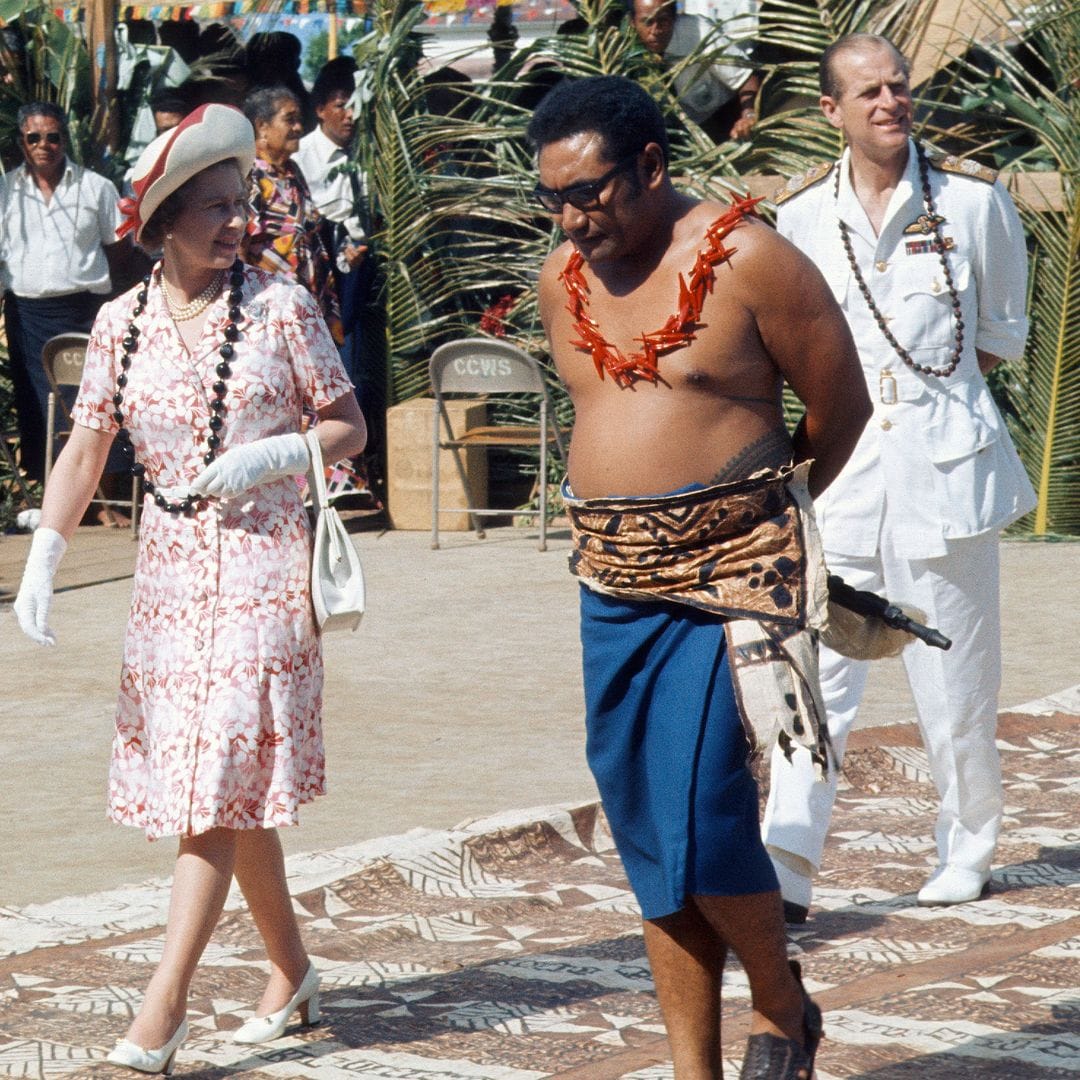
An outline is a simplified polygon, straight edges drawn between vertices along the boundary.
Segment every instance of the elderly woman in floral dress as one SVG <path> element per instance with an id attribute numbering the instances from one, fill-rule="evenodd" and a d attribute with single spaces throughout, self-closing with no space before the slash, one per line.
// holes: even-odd
<path id="1" fill-rule="evenodd" d="M 296 823 L 299 807 L 324 791 L 321 727 L 322 655 L 310 602 L 310 531 L 296 480 L 310 464 L 300 420 L 305 409 L 317 413 L 320 448 L 329 459 L 361 451 L 366 437 L 362 416 L 320 312 L 307 291 L 240 262 L 238 255 L 247 220 L 247 173 L 254 157 L 253 130 L 238 109 L 207 104 L 149 145 L 136 167 L 127 223 L 141 243 L 164 250 L 162 260 L 139 286 L 104 306 L 94 325 L 70 438 L 52 473 L 15 608 L 22 630 L 41 644 L 56 643 L 48 622 L 55 569 L 91 497 L 115 438 L 148 491 L 126 639 L 110 775 L 109 816 L 144 829 L 149 837 L 180 836 L 163 953 L 135 1020 L 108 1060 L 149 1074 L 166 1072 L 187 1032 L 185 1012 L 189 984 L 235 875 L 267 950 L 271 974 L 260 1003 L 233 1038 L 248 1044 L 277 1038 L 296 1009 L 310 1023 L 318 1018 L 318 976 L 304 948 L 289 897 L 277 827 Z"/>
<path id="2" fill-rule="evenodd" d="M 251 174 L 250 217 L 242 250 L 245 261 L 270 272 L 282 274 L 304 286 L 314 296 L 336 343 L 341 346 L 345 339 L 332 254 L 324 242 L 323 219 L 312 200 L 307 181 L 294 159 L 303 131 L 301 102 L 289 88 L 280 85 L 256 89 L 244 101 L 244 111 L 256 132 L 256 155 Z M 333 500 L 344 494 L 360 494 L 364 506 L 379 508 L 378 500 L 370 494 L 367 465 L 361 454 L 353 460 L 326 458 L 326 480 Z"/>
<path id="3" fill-rule="evenodd" d="M 281 273 L 303 285 L 314 296 L 338 345 L 344 340 L 331 253 L 323 246 L 321 227 L 323 220 L 312 200 L 306 179 L 292 157 L 297 151 L 303 131 L 301 103 L 292 91 L 283 86 L 256 89 L 244 101 L 244 112 L 256 132 L 256 156 L 251 176 L 251 217 L 243 249 L 245 260 L 269 272 Z"/>

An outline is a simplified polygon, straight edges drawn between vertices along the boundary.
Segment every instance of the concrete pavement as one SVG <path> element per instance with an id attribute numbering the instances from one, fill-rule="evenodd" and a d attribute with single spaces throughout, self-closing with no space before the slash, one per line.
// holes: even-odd
<path id="1" fill-rule="evenodd" d="M 354 1080 L 673 1080 L 670 1054 L 643 949 L 638 911 L 596 803 L 505 813 L 447 831 L 427 830 L 289 859 L 289 883 L 305 943 L 322 981 L 322 1023 L 261 1046 L 238 1046 L 230 1035 L 247 1016 L 265 981 L 266 964 L 256 929 L 235 889 L 193 980 L 186 1010 L 190 1028 L 175 1069 L 193 1080 Z M 934 799 L 927 761 L 909 724 L 854 732 L 811 919 L 789 930 L 788 952 L 801 961 L 808 990 L 823 1009 L 826 1037 L 816 1060 L 815 1080 L 1066 1080 L 1080 1075 L 1075 956 L 1080 933 L 1080 867 L 1073 823 L 1079 694 L 1004 715 L 998 723 L 1008 812 L 987 898 L 951 908 L 920 909 L 914 896 L 935 856 L 929 826 Z M 102 1059 L 135 1008 L 161 949 L 169 883 L 159 882 L 0 913 L 0 1075 L 46 1080 L 130 1077 Z M 725 1076 L 738 1076 L 750 1008 L 747 979 L 735 957 L 724 970 L 722 1049 Z"/>

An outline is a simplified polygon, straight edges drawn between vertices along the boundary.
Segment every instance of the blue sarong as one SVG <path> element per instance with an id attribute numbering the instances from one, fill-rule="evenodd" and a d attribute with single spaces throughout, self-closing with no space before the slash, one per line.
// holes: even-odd
<path id="1" fill-rule="evenodd" d="M 581 587 L 581 622 L 588 758 L 623 865 L 645 919 L 656 919 L 683 909 L 688 895 L 743 895 L 776 890 L 779 884 L 760 837 L 757 787 L 748 766 L 749 746 L 734 695 L 726 654 L 724 620 L 711 613 L 677 603 L 628 601 Z"/>

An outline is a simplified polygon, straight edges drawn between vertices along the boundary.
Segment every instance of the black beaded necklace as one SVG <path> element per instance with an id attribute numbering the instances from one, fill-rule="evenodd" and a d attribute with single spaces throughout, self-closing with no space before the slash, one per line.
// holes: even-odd
<path id="1" fill-rule="evenodd" d="M 135 455 L 121 410 L 132 354 L 137 351 L 140 331 L 136 321 L 144 311 L 152 278 L 152 272 L 143 279 L 142 286 L 136 295 L 136 303 L 126 336 L 122 341 L 123 353 L 121 358 L 116 390 L 112 400 L 115 407 L 113 417 L 120 426 L 117 435 L 122 453 L 130 466 L 131 475 L 142 478 L 144 488 L 159 508 L 170 514 L 189 514 L 202 498 L 190 493 L 180 502 L 169 502 L 146 475 L 145 466 L 135 460 Z M 226 380 L 231 373 L 230 361 L 234 354 L 234 344 L 240 335 L 237 325 L 242 319 L 242 312 L 239 306 L 244 278 L 243 264 L 238 258 L 231 267 L 227 300 L 229 321 L 223 333 L 224 340 L 218 351 L 221 358 L 214 369 L 217 379 L 212 388 L 216 397 L 211 403 L 210 432 L 207 438 L 208 450 L 202 460 L 207 466 L 213 461 L 221 444 L 220 432 L 224 425 L 225 399 L 227 392 Z"/>
<path id="2" fill-rule="evenodd" d="M 939 256 L 950 298 L 955 326 L 955 344 L 948 364 L 941 369 L 915 363 L 908 351 L 900 345 L 889 329 L 858 267 L 846 223 L 838 218 L 839 229 L 846 254 L 859 289 L 884 336 L 906 365 L 918 372 L 942 378 L 948 377 L 956 370 L 962 354 L 964 338 L 961 304 L 946 257 L 946 245 L 941 233 L 942 218 L 935 214 L 929 182 L 929 168 L 924 149 L 916 142 L 915 147 L 917 156 L 924 204 L 926 209 L 923 232 L 933 232 L 932 247 Z M 840 171 L 838 167 L 836 174 L 834 198 L 839 198 Z"/>

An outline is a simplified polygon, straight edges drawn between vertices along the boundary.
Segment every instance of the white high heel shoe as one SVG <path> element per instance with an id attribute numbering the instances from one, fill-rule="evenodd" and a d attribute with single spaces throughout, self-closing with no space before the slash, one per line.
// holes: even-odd
<path id="1" fill-rule="evenodd" d="M 233 1041 L 242 1044 L 256 1044 L 268 1042 L 278 1038 L 284 1033 L 288 1020 L 294 1011 L 299 1010 L 303 1024 L 307 1026 L 316 1024 L 320 1021 L 319 999 L 320 977 L 311 963 L 300 985 L 288 1003 L 281 1009 L 267 1016 L 251 1018 L 233 1033 Z"/>
<path id="2" fill-rule="evenodd" d="M 105 1059 L 110 1063 L 123 1066 L 143 1073 L 154 1074 L 169 1074 L 177 1051 L 188 1035 L 188 1025 L 185 1018 L 171 1038 L 161 1048 L 154 1050 L 146 1050 L 125 1039 L 120 1039 Z"/>

